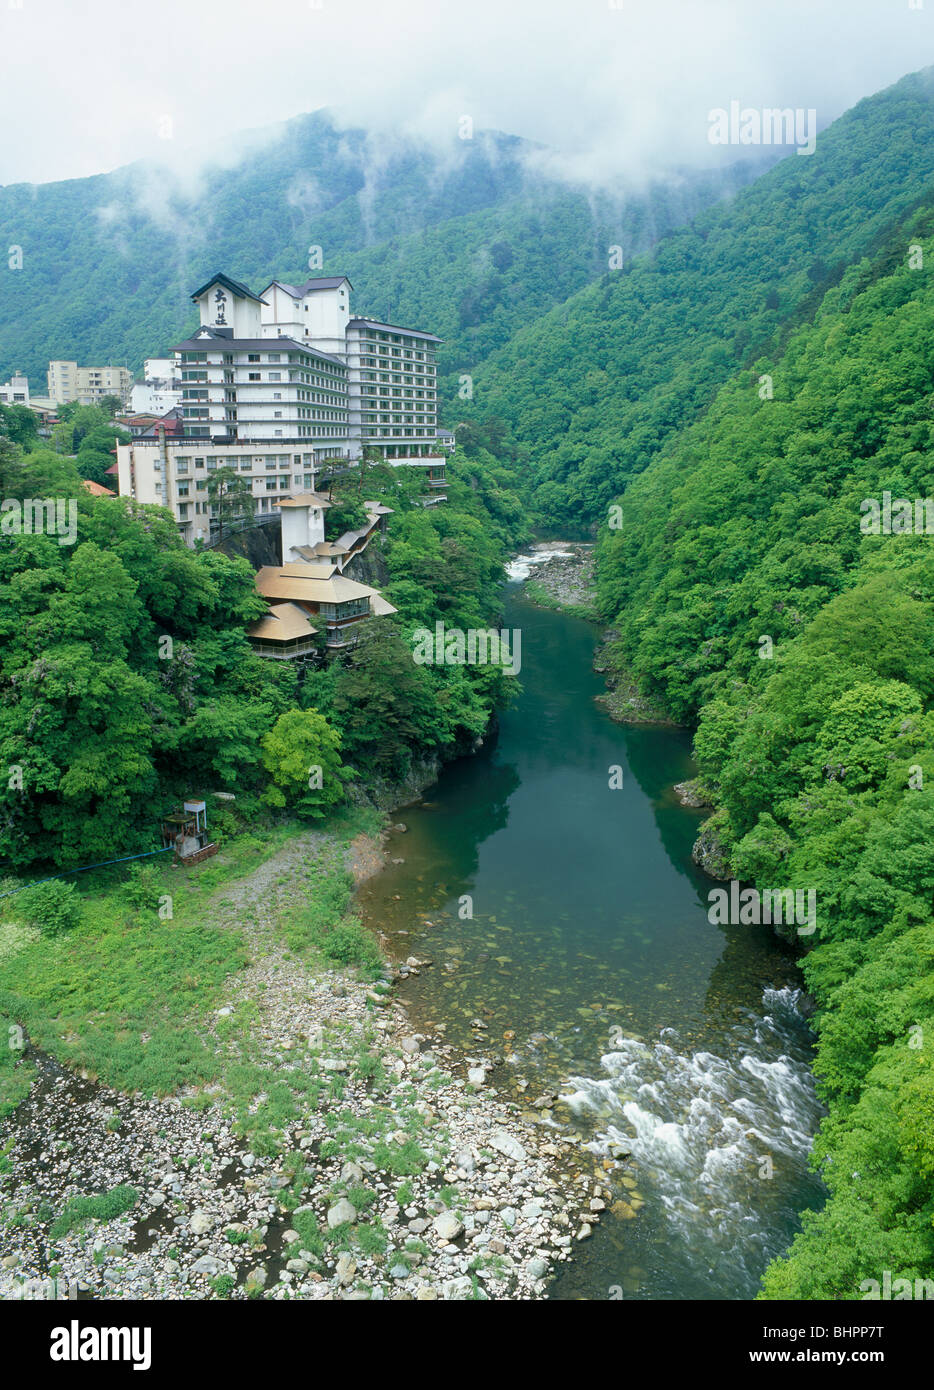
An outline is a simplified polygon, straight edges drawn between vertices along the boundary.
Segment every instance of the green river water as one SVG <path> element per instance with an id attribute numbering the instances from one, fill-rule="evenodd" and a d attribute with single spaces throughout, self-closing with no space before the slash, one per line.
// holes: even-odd
<path id="1" fill-rule="evenodd" d="M 701 813 L 681 807 L 672 785 L 691 775 L 690 738 L 684 730 L 616 725 L 594 699 L 605 690 L 592 665 L 597 629 L 580 619 L 536 608 L 511 584 L 504 623 L 522 631 L 521 694 L 481 753 L 448 766 L 420 804 L 398 814 L 408 829 L 392 837 L 390 853 L 402 859 L 360 888 L 359 903 L 365 919 L 389 936 L 395 954 L 429 957 L 434 964 L 401 986 L 415 1027 L 428 1031 L 443 1023 L 446 1039 L 477 1059 L 501 1058 L 488 1082 L 526 1107 L 545 1092 L 560 1095 L 548 1122 L 579 1137 L 581 1169 L 592 1174 L 610 1156 L 609 1186 L 630 1211 L 606 1215 L 553 1284 L 553 1298 L 750 1298 L 767 1262 L 789 1244 L 802 1208 L 820 1203 L 820 1186 L 807 1171 L 806 1153 L 820 1114 L 808 1068 L 811 1038 L 801 1011 L 800 978 L 793 956 L 767 927 L 722 927 L 707 923 L 707 893 L 713 885 L 689 860 Z M 610 789 L 612 767 L 622 768 L 622 788 Z M 472 900 L 472 920 L 458 914 L 465 894 Z"/>

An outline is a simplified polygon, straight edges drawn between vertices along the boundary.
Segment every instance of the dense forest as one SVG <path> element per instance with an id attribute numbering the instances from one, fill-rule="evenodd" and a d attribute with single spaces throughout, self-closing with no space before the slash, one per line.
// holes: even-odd
<path id="1" fill-rule="evenodd" d="M 870 254 L 906 213 L 923 200 L 934 171 L 934 76 L 928 69 L 859 104 L 822 134 L 813 158 L 787 158 L 730 201 L 708 209 L 641 259 L 629 260 L 522 330 L 476 372 L 472 419 L 496 423 L 500 445 L 522 470 L 538 520 L 564 531 L 571 525 L 583 528 L 605 519 L 608 506 L 630 477 L 641 471 L 666 440 L 691 423 L 736 370 L 780 343 L 790 324 L 808 319 L 825 293 L 861 255 Z"/>
<path id="2" fill-rule="evenodd" d="M 695 744 L 703 787 L 716 808 L 706 830 L 725 855 L 726 872 L 760 887 L 816 890 L 817 931 L 804 945 L 804 978 L 818 1005 L 816 1071 L 829 1111 L 813 1152 L 831 1195 L 822 1211 L 808 1214 L 788 1258 L 772 1265 L 763 1284 L 767 1298 L 855 1298 L 861 1281 L 887 1268 L 926 1278 L 934 1261 L 934 1080 L 929 1039 L 934 1033 L 934 740 L 934 561 L 930 531 L 917 532 L 914 499 L 926 499 L 934 481 L 934 207 L 914 212 L 876 259 L 854 262 L 781 354 L 761 358 L 722 388 L 704 419 L 678 435 L 621 498 L 622 526 L 601 536 L 598 572 L 601 610 L 618 631 L 614 657 L 681 720 L 699 721 Z M 890 533 L 871 534 L 872 499 L 881 507 L 888 491 L 896 518 Z M 909 516 L 896 499 L 913 500 Z"/>
<path id="3" fill-rule="evenodd" d="M 187 550 L 169 513 L 116 498 L 89 497 L 77 470 L 89 457 L 79 448 L 75 459 L 44 448 L 25 449 L 0 434 L 0 489 L 7 500 L 54 495 L 77 507 L 76 544 L 60 544 L 56 534 L 15 534 L 6 524 L 0 546 L 0 692 L 0 762 L 10 770 L 0 787 L 0 853 L 18 872 L 52 864 L 62 869 L 156 847 L 159 813 L 194 788 L 235 793 L 240 818 L 275 815 L 277 808 L 315 816 L 356 785 L 405 778 L 415 758 L 452 756 L 484 733 L 494 704 L 507 696 L 509 676 L 493 668 L 417 666 L 411 661 L 411 629 L 441 619 L 451 626 L 488 626 L 497 616 L 504 556 L 525 532 L 521 509 L 492 458 L 453 468 L 446 507 L 426 512 L 394 469 L 369 469 L 366 491 L 394 507 L 384 548 L 396 618 L 374 620 L 353 652 L 303 680 L 289 664 L 263 660 L 249 646 L 245 626 L 266 611 L 247 561 L 212 550 Z M 309 793 L 307 767 L 314 762 L 336 771 L 315 794 Z"/>
<path id="4" fill-rule="evenodd" d="M 455 397 L 459 378 L 515 332 L 602 275 L 611 245 L 622 244 L 629 255 L 645 250 L 701 210 L 749 180 L 754 169 L 739 163 L 716 173 L 674 172 L 642 192 L 573 189 L 538 172 L 537 147 L 497 132 L 479 131 L 443 150 L 336 126 L 326 111 L 256 134 L 254 149 L 239 162 L 224 161 L 185 178 L 145 164 L 103 175 L 60 183 L 0 187 L 0 246 L 21 248 L 21 269 L 0 269 L 0 380 L 15 369 L 29 373 L 34 393 L 42 394 L 49 358 L 125 363 L 139 371 L 145 358 L 164 355 L 194 321 L 190 291 L 220 269 L 260 290 L 273 276 L 300 283 L 313 275 L 347 274 L 354 285 L 353 311 L 431 330 L 445 339 L 438 363 L 444 399 Z"/>

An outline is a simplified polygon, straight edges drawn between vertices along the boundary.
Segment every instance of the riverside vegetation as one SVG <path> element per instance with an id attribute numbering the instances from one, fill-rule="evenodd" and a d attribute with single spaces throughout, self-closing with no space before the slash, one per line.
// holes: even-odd
<path id="1" fill-rule="evenodd" d="M 926 497 L 933 481 L 934 291 L 911 246 L 933 255 L 934 210 L 926 207 L 907 220 L 880 255 L 853 264 L 780 355 L 762 358 L 723 387 L 704 418 L 673 441 L 623 495 L 623 531 L 602 534 L 597 571 L 600 608 L 614 625 L 616 661 L 635 676 L 643 693 L 683 720 L 698 721 L 695 745 L 703 794 L 716 808 L 702 838 L 716 847 L 722 875 L 817 891 L 818 931 L 801 964 L 817 1005 L 815 1069 L 828 1110 L 813 1153 L 831 1195 L 820 1212 L 808 1213 L 787 1257 L 767 1270 L 763 1295 L 774 1298 L 859 1298 L 861 1282 L 886 1268 L 926 1277 L 934 1261 L 934 924 L 931 913 L 934 884 L 934 723 L 934 563 L 925 534 L 871 535 L 861 533 L 861 503 L 891 488 L 894 497 Z M 759 389 L 764 376 L 774 384 L 771 398 Z"/>
<path id="2" fill-rule="evenodd" d="M 555 1174 L 559 1145 L 542 1146 L 492 1094 L 450 1074 L 458 1059 L 443 1043 L 412 1036 L 388 994 L 394 971 L 349 908 L 356 851 L 378 831 L 380 795 L 476 743 L 510 686 L 501 668 L 420 668 L 411 661 L 408 629 L 433 622 L 485 628 L 496 617 L 505 548 L 524 532 L 519 505 L 492 459 L 455 466 L 444 511 L 426 512 L 396 470 L 364 467 L 354 485 L 395 508 L 379 560 L 398 618 L 371 626 L 349 657 L 300 677 L 251 653 L 243 626 L 260 609 L 246 562 L 182 547 L 166 512 L 84 494 L 74 459 L 0 436 L 4 494 L 70 496 L 78 506 L 78 544 L 60 548 L 54 535 L 9 535 L 0 550 L 5 616 L 0 756 L 12 772 L 3 793 L 3 851 L 20 878 L 6 878 L 0 903 L 1 1013 L 10 1038 L 0 1064 L 5 1285 L 12 1296 L 45 1273 L 107 1296 L 489 1297 L 542 1293 L 544 1275 L 572 1244 Z M 210 827 L 221 853 L 190 871 L 175 870 L 161 857 L 24 887 L 25 882 L 102 859 L 152 850 L 158 808 L 209 780 Z M 317 760 L 329 775 L 312 791 L 303 770 Z"/>
<path id="3" fill-rule="evenodd" d="M 931 799 L 933 580 L 928 534 L 864 534 L 867 499 L 924 499 L 932 494 L 932 178 L 934 174 L 933 70 L 927 69 L 860 103 L 821 135 L 813 159 L 786 159 L 726 204 L 712 208 L 602 284 L 581 291 L 493 354 L 477 373 L 473 413 L 461 435 L 496 446 L 524 478 L 529 509 L 557 535 L 598 526 L 597 605 L 611 636 L 601 659 L 629 716 L 697 723 L 695 801 L 715 808 L 700 839 L 702 861 L 723 876 L 817 890 L 818 928 L 801 962 L 817 1008 L 815 1069 L 828 1110 L 812 1155 L 830 1193 L 822 1210 L 806 1213 L 790 1252 L 766 1271 L 763 1297 L 859 1299 L 861 1283 L 888 1269 L 926 1278 L 934 1262 L 934 920 L 934 804 Z"/>
<path id="4" fill-rule="evenodd" d="M 348 909 L 353 881 L 379 863 L 376 812 L 357 809 L 321 829 L 297 833 L 295 825 L 233 837 L 215 858 L 187 872 L 160 861 L 121 882 L 115 869 L 98 870 L 83 892 L 81 922 L 52 939 L 0 931 L 5 950 L 3 1003 L 35 1044 L 19 1061 L 0 1125 L 0 1192 L 4 1253 L 0 1266 L 0 1294 L 18 1298 L 43 1277 L 102 1298 L 363 1298 L 470 1299 L 541 1295 L 546 1275 L 571 1247 L 559 1144 L 544 1144 L 512 1110 L 458 1075 L 455 1050 L 411 1031 L 389 991 L 395 973 Z M 169 896 L 173 918 L 164 921 L 157 908 Z M 403 973 L 431 967 L 412 958 Z"/>

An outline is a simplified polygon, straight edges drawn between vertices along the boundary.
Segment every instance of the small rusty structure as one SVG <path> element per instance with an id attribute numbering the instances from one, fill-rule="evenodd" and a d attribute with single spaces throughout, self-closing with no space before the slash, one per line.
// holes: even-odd
<path id="1" fill-rule="evenodd" d="M 162 818 L 161 828 L 163 848 L 174 848 L 175 862 L 190 865 L 201 861 L 217 852 L 218 846 L 210 841 L 207 827 L 206 804 L 205 800 L 193 798 L 184 801 L 183 805 Z"/>

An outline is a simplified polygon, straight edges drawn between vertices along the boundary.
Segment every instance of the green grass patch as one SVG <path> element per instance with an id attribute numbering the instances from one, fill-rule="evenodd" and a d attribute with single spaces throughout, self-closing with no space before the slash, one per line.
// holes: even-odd
<path id="1" fill-rule="evenodd" d="M 104 1221 L 112 1220 L 130 1210 L 138 1199 L 138 1193 L 129 1185 L 119 1185 L 106 1192 L 95 1196 L 80 1196 L 70 1199 L 50 1230 L 50 1238 L 54 1240 L 62 1237 L 75 1228 L 93 1219 Z"/>

